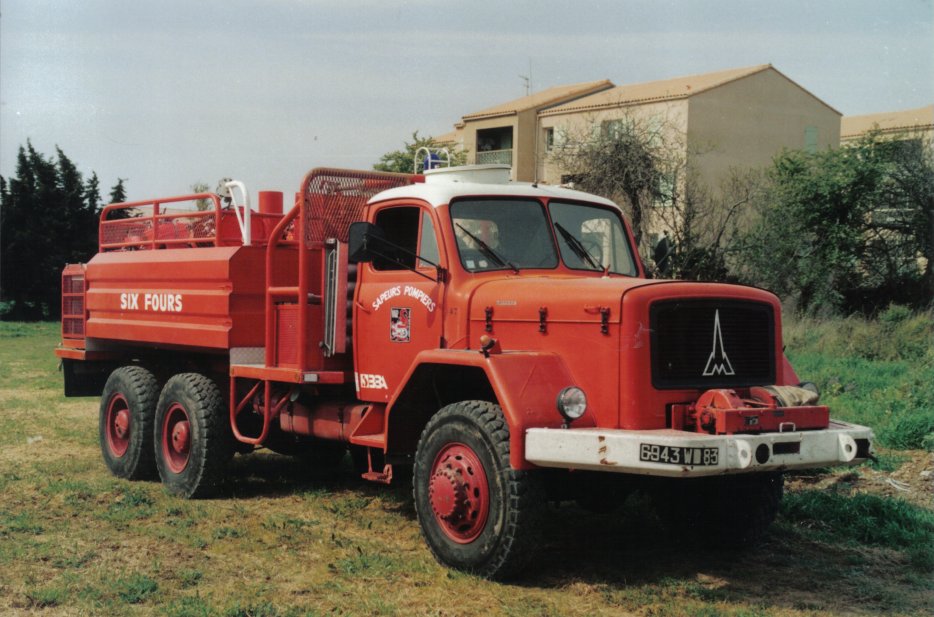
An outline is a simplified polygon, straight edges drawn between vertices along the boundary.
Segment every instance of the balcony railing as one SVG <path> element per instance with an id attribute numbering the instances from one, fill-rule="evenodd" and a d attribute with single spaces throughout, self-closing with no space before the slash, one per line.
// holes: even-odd
<path id="1" fill-rule="evenodd" d="M 500 150 L 478 151 L 476 154 L 476 164 L 505 164 L 512 165 L 512 161 L 513 149 L 502 149 Z"/>

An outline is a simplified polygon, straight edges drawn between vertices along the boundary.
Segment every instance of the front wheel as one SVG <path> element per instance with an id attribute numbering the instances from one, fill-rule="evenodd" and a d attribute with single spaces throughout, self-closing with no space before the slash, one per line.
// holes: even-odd
<path id="1" fill-rule="evenodd" d="M 414 502 L 423 537 L 437 560 L 448 566 L 490 578 L 502 579 L 516 573 L 531 559 L 544 499 L 540 479 L 536 474 L 512 469 L 509 462 L 509 429 L 499 405 L 484 401 L 465 401 L 443 407 L 427 424 L 418 442 L 413 473 Z"/>
<path id="2" fill-rule="evenodd" d="M 174 375 L 166 384 L 159 398 L 154 426 L 156 464 L 163 483 L 170 493 L 187 498 L 207 496 L 216 490 L 225 478 L 228 463 L 234 452 L 234 442 L 221 393 L 216 383 L 206 376 L 194 372 Z"/>

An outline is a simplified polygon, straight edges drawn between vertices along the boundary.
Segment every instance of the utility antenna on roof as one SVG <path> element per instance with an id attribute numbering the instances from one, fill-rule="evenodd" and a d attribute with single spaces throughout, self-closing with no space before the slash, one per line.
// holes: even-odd
<path id="1" fill-rule="evenodd" d="M 531 57 L 529 63 L 529 68 L 528 75 L 519 75 L 520 79 L 524 80 L 525 91 L 525 95 L 528 96 L 532 93 L 532 68 Z"/>

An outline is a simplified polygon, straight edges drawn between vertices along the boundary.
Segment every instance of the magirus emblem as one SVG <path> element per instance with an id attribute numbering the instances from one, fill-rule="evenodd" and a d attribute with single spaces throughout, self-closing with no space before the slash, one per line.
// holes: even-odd
<path id="1" fill-rule="evenodd" d="M 719 310 L 715 310 L 712 350 L 708 359 L 702 375 L 706 377 L 717 375 L 724 375 L 731 376 L 735 374 L 729 359 L 724 348 L 719 317 Z"/>

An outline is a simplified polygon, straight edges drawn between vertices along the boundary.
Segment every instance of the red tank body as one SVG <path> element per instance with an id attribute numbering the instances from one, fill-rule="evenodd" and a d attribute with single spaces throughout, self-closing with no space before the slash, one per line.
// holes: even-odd
<path id="1" fill-rule="evenodd" d="M 192 347 L 226 351 L 235 347 L 263 347 L 263 334 L 265 287 L 265 250 L 260 247 L 211 247 L 195 250 L 177 249 L 99 253 L 87 265 L 87 336 L 96 339 L 181 347 Z"/>

